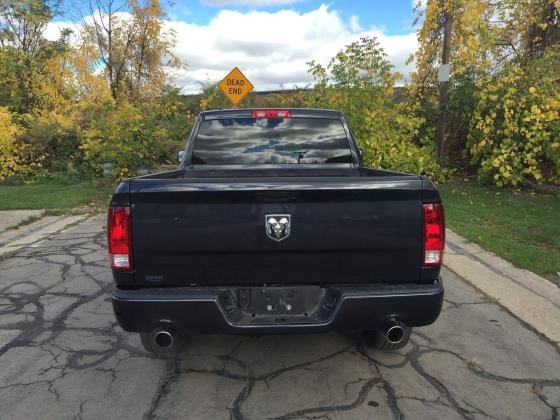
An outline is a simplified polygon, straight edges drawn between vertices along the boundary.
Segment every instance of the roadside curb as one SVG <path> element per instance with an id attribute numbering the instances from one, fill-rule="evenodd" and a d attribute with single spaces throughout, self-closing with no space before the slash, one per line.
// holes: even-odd
<path id="1" fill-rule="evenodd" d="M 44 216 L 46 210 L 0 210 L 0 235 L 5 233 L 10 230 L 12 230 L 20 226 L 31 223 L 36 220 Z"/>
<path id="2" fill-rule="evenodd" d="M 494 300 L 514 315 L 560 347 L 560 288 L 551 282 L 527 270 L 518 268 L 509 262 L 503 259 L 447 229 L 446 234 L 446 253 L 443 264 L 464 280 Z"/>
<path id="3" fill-rule="evenodd" d="M 50 236 L 93 216 L 87 213 L 83 215 L 73 215 L 51 216 L 46 216 L 34 222 L 0 233 L 0 259 L 4 259 L 23 248 L 34 244 L 45 239 Z"/>

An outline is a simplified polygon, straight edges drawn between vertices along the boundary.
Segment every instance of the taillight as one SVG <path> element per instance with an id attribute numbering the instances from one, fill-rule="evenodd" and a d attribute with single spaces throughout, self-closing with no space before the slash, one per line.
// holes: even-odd
<path id="1" fill-rule="evenodd" d="M 424 244 L 423 267 L 438 267 L 442 265 L 443 254 L 445 243 L 445 229 L 444 212 L 442 204 L 423 204 L 423 232 Z"/>
<path id="2" fill-rule="evenodd" d="M 122 271 L 132 271 L 131 232 L 131 228 L 130 207 L 110 207 L 108 214 L 108 247 L 111 265 L 111 269 Z"/>
<path id="3" fill-rule="evenodd" d="M 289 111 L 285 110 L 278 110 L 264 109 L 262 110 L 254 110 L 252 114 L 252 118 L 291 118 L 291 115 Z"/>

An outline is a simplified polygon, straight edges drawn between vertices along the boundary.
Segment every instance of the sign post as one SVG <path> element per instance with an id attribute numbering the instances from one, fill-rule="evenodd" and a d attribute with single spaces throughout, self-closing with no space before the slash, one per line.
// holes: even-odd
<path id="1" fill-rule="evenodd" d="M 442 64 L 438 72 L 439 90 L 439 112 L 436 129 L 436 156 L 438 161 L 441 165 L 445 164 L 444 146 L 445 128 L 446 109 L 448 96 L 449 66 L 450 50 L 450 41 L 452 30 L 452 19 L 453 17 L 449 11 L 444 13 L 445 20 L 444 25 L 443 43 L 442 60 Z"/>
<path id="2" fill-rule="evenodd" d="M 221 90 L 224 94 L 231 102 L 234 107 L 235 107 L 253 90 L 253 86 L 250 82 L 236 66 L 218 85 Z"/>

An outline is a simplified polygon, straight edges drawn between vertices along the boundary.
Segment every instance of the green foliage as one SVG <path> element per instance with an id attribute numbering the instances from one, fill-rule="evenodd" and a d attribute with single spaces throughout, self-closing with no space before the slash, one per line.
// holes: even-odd
<path id="1" fill-rule="evenodd" d="M 394 96 L 394 86 L 400 75 L 392 71 L 392 67 L 385 53 L 375 38 L 366 37 L 348 45 L 333 58 L 326 67 L 313 61 L 309 63 L 311 73 L 317 82 L 313 92 L 307 95 L 307 105 L 312 106 L 334 108 L 342 111 L 347 118 L 364 156 L 365 163 L 370 166 L 428 175 L 432 179 L 440 181 L 449 176 L 450 171 L 440 167 L 434 159 L 429 137 L 420 138 L 420 127 L 424 120 L 417 112 L 419 107 L 406 99 L 400 100 Z"/>
<path id="2" fill-rule="evenodd" d="M 81 153 L 79 149 L 80 141 L 75 121 L 54 111 L 35 113 L 34 118 L 30 119 L 25 131 L 21 136 L 22 141 L 34 150 L 35 152 L 44 157 L 43 164 L 43 168 L 48 171 L 66 171 L 75 163 L 79 162 L 81 158 Z"/>
<path id="3" fill-rule="evenodd" d="M 303 108 L 307 106 L 311 103 L 309 91 L 307 90 L 310 86 L 306 86 L 305 89 L 301 89 L 295 86 L 290 90 L 286 90 L 280 93 L 274 93 L 262 99 L 263 104 L 256 101 L 255 106 L 259 107 L 284 108 Z"/>
<path id="4" fill-rule="evenodd" d="M 59 0 L 0 0 L 0 108 L 0 127 L 3 131 L 0 149 L 1 172 L 0 180 L 9 177 L 5 182 L 15 183 L 63 172 L 76 176 L 101 174 L 103 164 L 112 163 L 117 178 L 133 174 L 137 168 L 174 163 L 176 150 L 182 149 L 187 132 L 192 126 L 194 119 L 178 89 L 170 87 L 168 70 L 183 66 L 170 52 L 175 42 L 174 33 L 163 29 L 162 23 L 165 13 L 160 3 L 154 0 L 128 0 L 116 10 L 114 2 L 101 1 L 95 4 L 112 16 L 108 23 L 100 21 L 98 15 L 83 25 L 79 44 L 69 42 L 69 32 L 65 30 L 59 40 L 54 42 L 45 39 L 44 32 L 48 24 L 59 12 Z M 122 11 L 130 12 L 131 19 L 122 19 Z"/>
<path id="5" fill-rule="evenodd" d="M 117 177 L 121 178 L 132 175 L 140 167 L 149 167 L 155 159 L 156 149 L 155 139 L 157 135 L 158 128 L 154 125 L 152 119 L 147 118 L 127 102 L 122 102 L 118 105 L 112 101 L 100 104 L 93 104 L 85 110 L 90 116 L 89 126 L 81 134 L 83 138 L 81 148 L 84 154 L 84 161 L 94 175 L 102 174 L 102 164 L 111 163 Z"/>
<path id="6" fill-rule="evenodd" d="M 448 101 L 446 111 L 446 124 L 449 127 L 446 134 L 445 152 L 449 160 L 455 163 L 461 162 L 466 155 L 465 151 L 470 122 L 476 105 L 476 99 L 475 94 L 477 90 L 476 82 L 477 78 L 476 70 L 469 68 L 454 77 L 449 83 Z M 434 109 L 430 121 L 431 127 L 435 127 L 437 116 L 436 109 Z"/>
<path id="7" fill-rule="evenodd" d="M 155 142 L 155 163 L 176 164 L 176 152 L 183 149 L 185 144 L 186 138 L 194 125 L 195 115 L 189 107 L 180 93 L 180 89 L 168 86 L 163 92 L 155 108 L 147 111 L 149 118 L 153 120 L 153 124 L 157 127 Z"/>
<path id="8" fill-rule="evenodd" d="M 167 86 L 163 92 L 155 109 L 155 117 L 160 125 L 165 127 L 170 139 L 183 141 L 185 137 L 189 132 L 194 122 L 194 117 L 192 112 L 189 108 L 182 95 L 179 88 Z"/>
<path id="9" fill-rule="evenodd" d="M 524 68 L 514 63 L 505 66 L 502 72 L 495 76 L 490 75 L 481 80 L 476 94 L 477 104 L 472 118 L 468 144 L 472 159 L 472 163 L 477 166 L 478 180 L 485 183 L 492 182 L 499 186 L 521 184 L 526 176 L 538 182 L 545 179 L 560 183 L 560 98 L 558 64 L 560 60 L 560 50 L 551 50 L 542 57 L 529 62 Z"/>
<path id="10" fill-rule="evenodd" d="M 309 71 L 317 82 L 313 94 L 308 97 L 311 106 L 336 108 L 344 113 L 358 139 L 362 140 L 369 136 L 364 119 L 366 111 L 378 109 L 392 105 L 390 101 L 393 93 L 393 86 L 399 75 L 392 73 L 392 67 L 383 50 L 376 39 L 364 37 L 358 41 L 350 44 L 332 58 L 326 67 L 313 61 L 308 63 Z"/>
<path id="11" fill-rule="evenodd" d="M 220 89 L 217 83 L 213 84 L 208 82 L 202 86 L 202 93 L 199 104 L 200 111 L 204 111 L 208 110 L 217 109 L 230 108 L 231 104 Z M 246 102 L 243 104 L 246 105 Z"/>
<path id="12" fill-rule="evenodd" d="M 419 146 L 410 140 L 417 136 L 421 125 L 423 121 L 421 117 L 415 116 L 407 102 L 390 106 L 369 110 L 368 109 L 363 117 L 364 131 L 368 133 L 362 149 L 365 162 L 370 166 L 397 170 L 405 172 L 423 174 L 435 181 L 441 182 L 447 179 L 453 171 L 441 167 L 434 158 L 434 149 L 430 146 Z"/>
<path id="13" fill-rule="evenodd" d="M 13 111 L 24 114 L 31 113 L 34 108 L 40 106 L 43 100 L 40 87 L 47 79 L 46 65 L 51 58 L 60 52 L 64 42 L 60 41 L 53 42 L 46 40 L 43 34 L 48 24 L 57 13 L 58 2 L 52 2 L 48 0 L 0 0 L 0 106 L 7 106 Z"/>
<path id="14" fill-rule="evenodd" d="M 457 164 L 467 157 L 480 182 L 493 183 L 498 186 L 517 185 L 527 178 L 540 182 L 560 182 L 558 97 L 559 85 L 558 73 L 560 32 L 560 8 L 555 0 L 502 0 L 491 2 L 484 0 L 434 0 L 426 3 L 426 9 L 418 10 L 422 25 L 418 33 L 419 48 L 415 54 L 417 69 L 413 76 L 411 94 L 422 105 L 418 112 L 426 119 L 420 130 L 421 138 L 433 132 L 438 109 L 438 85 L 436 76 L 442 51 L 443 26 L 441 17 L 446 14 L 452 17 L 451 52 L 451 72 L 449 84 L 449 96 L 446 112 L 446 154 L 452 163 Z"/>
<path id="15" fill-rule="evenodd" d="M 79 118 L 82 127 L 79 132 L 79 153 L 83 155 L 81 158 L 91 174 L 101 175 L 103 165 L 107 163 L 112 165 L 115 177 L 119 178 L 134 175 L 138 168 L 152 168 L 158 164 L 175 164 L 176 152 L 184 147 L 185 138 L 194 121 L 194 115 L 190 113 L 181 97 L 178 89 L 168 88 L 155 106 L 148 108 L 136 106 L 126 101 L 116 101 L 109 95 L 101 102 L 84 98 L 80 105 Z"/>

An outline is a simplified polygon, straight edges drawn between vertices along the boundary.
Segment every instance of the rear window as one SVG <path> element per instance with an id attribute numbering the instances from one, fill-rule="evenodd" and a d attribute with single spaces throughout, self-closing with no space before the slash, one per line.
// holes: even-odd
<path id="1" fill-rule="evenodd" d="M 268 164 L 304 164 L 349 163 L 353 162 L 346 133 L 341 121 L 337 119 L 309 118 L 227 118 L 221 119 L 202 121 L 194 144 L 192 160 L 192 164 L 225 165 Z"/>

